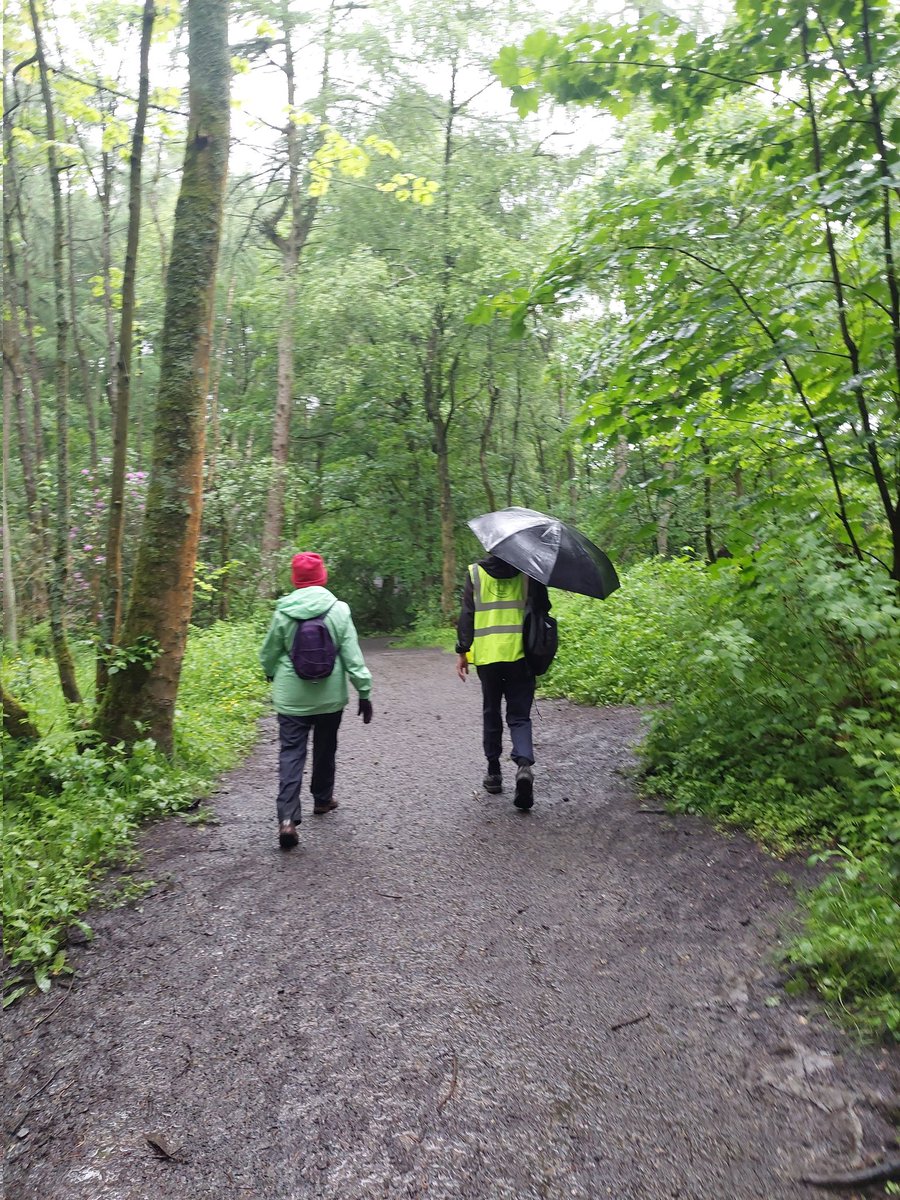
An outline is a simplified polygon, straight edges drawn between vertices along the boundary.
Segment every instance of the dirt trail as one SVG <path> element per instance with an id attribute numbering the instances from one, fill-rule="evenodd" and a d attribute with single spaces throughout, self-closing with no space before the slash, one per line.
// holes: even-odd
<path id="1" fill-rule="evenodd" d="M 399 1200 L 406 1197 L 549 1200 L 796 1200 L 825 1194 L 797 1182 L 805 1171 L 877 1159 L 891 1142 L 883 1111 L 900 1086 L 897 1058 L 880 1049 L 861 1050 L 811 1010 L 781 993 L 768 958 L 791 902 L 783 871 L 744 838 L 719 836 L 698 819 L 642 813 L 627 776 L 640 717 L 633 709 L 587 710 L 561 702 L 540 702 L 536 804 L 530 815 L 516 812 L 510 797 L 482 794 L 477 680 L 459 684 L 449 654 L 368 646 L 375 678 L 375 721 L 365 729 L 349 708 L 340 737 L 336 814 L 304 818 L 298 851 L 278 852 L 274 826 L 275 725 L 266 720 L 258 748 L 213 799 L 219 824 L 193 828 L 174 818 L 146 832 L 144 869 L 158 884 L 135 908 L 94 914 L 95 942 L 75 952 L 76 983 L 19 1005 L 6 1018 L 5 1117 L 11 1146 L 5 1179 L 7 1200 Z"/>

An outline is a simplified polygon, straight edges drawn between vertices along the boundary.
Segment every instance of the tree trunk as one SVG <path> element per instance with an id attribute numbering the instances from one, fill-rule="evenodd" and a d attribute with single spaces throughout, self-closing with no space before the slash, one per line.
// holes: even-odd
<path id="1" fill-rule="evenodd" d="M 11 199 L 12 190 L 8 185 L 3 192 L 4 269 L 3 274 L 3 299 L 4 305 L 2 331 L 4 397 L 9 387 L 10 404 L 15 416 L 4 417 L 4 434 L 11 433 L 11 424 L 14 418 L 17 437 L 17 454 L 21 466 L 30 536 L 30 554 L 31 568 L 25 578 L 25 591 L 31 602 L 31 614 L 41 620 L 45 619 L 47 610 L 45 531 L 44 512 L 38 492 L 30 428 L 27 415 L 22 361 L 15 260 L 8 203 Z M 7 155 L 7 171 L 14 169 Z M 4 133 L 4 142 L 8 140 L 8 128 Z"/>
<path id="2" fill-rule="evenodd" d="M 101 218 L 101 266 L 104 325 L 106 344 L 106 394 L 110 412 L 115 415 L 117 404 L 117 390 L 118 382 L 116 369 L 117 351 L 115 329 L 115 308 L 112 283 L 112 222 L 111 215 L 113 176 L 112 161 L 109 153 L 104 150 L 101 160 L 101 184 L 98 190 Z"/>
<path id="3" fill-rule="evenodd" d="M 8 693 L 0 681 L 0 703 L 2 703 L 2 717 L 3 729 L 7 736 L 16 741 L 39 741 L 40 734 L 22 705 L 12 696 Z"/>
<path id="4" fill-rule="evenodd" d="M 523 399 L 520 363 L 517 359 L 516 375 L 515 399 L 511 432 L 511 443 L 507 451 L 508 459 L 508 466 L 506 476 L 506 506 L 512 505 L 512 501 L 515 478 L 519 431 Z"/>
<path id="5" fill-rule="evenodd" d="M 4 159 L 3 180 L 4 294 L 12 310 L 4 315 L 11 321 L 15 337 L 17 360 L 20 365 L 22 361 L 21 349 L 22 339 L 19 318 L 20 308 L 25 321 L 28 344 L 28 371 L 32 394 L 31 428 L 23 427 L 24 432 L 20 437 L 20 446 L 31 460 L 31 479 L 35 479 L 32 451 L 39 468 L 43 455 L 43 437 L 40 404 L 40 379 L 29 299 L 27 261 L 20 280 L 13 226 L 14 222 L 19 225 L 21 246 L 27 247 L 21 201 L 17 185 L 16 146 L 12 134 L 11 97 L 6 83 L 9 75 L 7 55 L 4 55 L 3 104 L 3 137 Z M 24 405 L 22 386 L 24 375 L 19 365 L 17 372 L 19 384 L 16 393 L 17 412 L 20 401 Z M 29 496 L 30 502 L 36 503 L 36 490 L 33 498 Z M 28 421 L 23 406 L 22 417 Z M 26 488 L 30 478 L 26 474 Z M 18 294 L 21 285 L 21 302 Z"/>
<path id="6" fill-rule="evenodd" d="M 228 348 L 232 309 L 235 290 L 235 280 L 232 275 L 227 291 L 225 308 L 222 318 L 222 326 L 212 362 L 210 397 L 208 408 L 208 419 L 209 433 L 206 469 L 206 488 L 211 489 L 216 485 L 216 475 L 221 436 L 219 405 L 219 396 L 223 367 Z"/>
<path id="7" fill-rule="evenodd" d="M 129 606 L 118 644 L 126 660 L 125 669 L 111 675 L 97 717 L 97 726 L 104 738 L 129 742 L 150 735 L 167 754 L 172 752 L 174 711 L 190 616 L 203 493 L 203 454 L 215 284 L 229 146 L 229 55 L 227 37 L 228 5 L 221 0 L 188 0 L 190 104 L 185 161 L 175 217 L 162 337 L 161 368 L 147 506 Z"/>
<path id="8" fill-rule="evenodd" d="M 10 456 L 10 442 L 13 389 L 12 373 L 4 369 L 2 383 L 3 421 L 2 438 L 2 494 L 0 498 L 0 517 L 2 521 L 3 616 L 3 643 L 14 650 L 18 643 L 17 606 L 13 570 L 11 535 L 7 502 Z"/>
<path id="9" fill-rule="evenodd" d="M 661 557 L 668 557 L 669 551 L 669 540 L 668 535 L 671 518 L 674 508 L 674 494 L 669 494 L 661 496 L 657 512 L 657 554 Z M 674 463 L 663 463 L 663 472 L 670 484 L 674 476 L 675 468 Z"/>
<path id="10" fill-rule="evenodd" d="M 499 388 L 490 380 L 487 387 L 489 399 L 488 413 L 481 432 L 479 450 L 479 460 L 483 485 L 489 509 L 491 511 L 496 509 L 496 500 L 489 473 L 487 461 L 487 455 L 500 394 Z"/>
<path id="11" fill-rule="evenodd" d="M 149 56 L 155 13 L 154 0 L 145 0 L 142 21 L 138 106 L 131 141 L 129 192 L 129 214 L 123 282 L 118 353 L 116 357 L 116 381 L 113 417 L 113 457 L 107 535 L 100 645 L 96 668 L 98 699 L 108 681 L 106 654 L 117 639 L 121 623 L 123 587 L 122 548 L 125 518 L 125 488 L 135 305 L 137 261 L 140 232 L 144 133 L 149 101 Z"/>
<path id="12" fill-rule="evenodd" d="M 576 463 L 569 434 L 563 433 L 566 439 L 563 460 L 565 471 L 564 481 L 568 492 L 568 519 L 572 522 L 576 522 L 578 515 L 578 495 Z M 570 423 L 566 409 L 565 394 L 561 376 L 558 387 L 558 408 L 561 430 L 566 431 Z"/>
<path id="13" fill-rule="evenodd" d="M 265 519 L 261 542 L 258 592 L 261 599 L 271 596 L 277 574 L 277 558 L 283 532 L 285 494 L 290 444 L 291 411 L 293 398 L 293 329 L 296 294 L 296 255 L 293 251 L 283 257 L 284 288 L 278 346 L 276 397 L 271 447 L 271 477 L 268 490 Z"/>
<path id="14" fill-rule="evenodd" d="M 24 376 L 19 319 L 18 268 L 13 229 L 14 209 L 18 199 L 15 184 L 15 143 L 12 137 L 12 123 L 5 71 L 3 94 L 4 107 L 3 144 L 6 167 L 3 174 L 3 248 L 4 260 L 3 283 L 3 358 L 4 382 L 8 374 L 11 383 L 18 439 L 18 450 L 32 531 L 41 531 L 40 511 L 31 430 L 28 422 L 24 392 Z M 36 546 L 42 542 L 42 538 L 35 538 Z"/>
<path id="15" fill-rule="evenodd" d="M 29 239 L 25 221 L 25 215 L 21 196 L 18 192 L 15 172 L 12 168 L 13 159 L 9 158 L 10 170 L 3 173 L 4 191 L 8 185 L 13 193 L 12 205 L 16 215 L 21 246 L 23 251 L 23 269 L 18 278 L 17 286 L 21 288 L 21 310 L 23 315 L 27 356 L 27 366 L 32 405 L 31 417 L 36 461 L 38 468 L 42 466 L 45 455 L 41 392 L 41 370 L 37 348 L 36 320 L 33 313 L 29 280 L 36 273 L 28 258 Z"/>
<path id="16" fill-rule="evenodd" d="M 283 534 L 285 496 L 290 446 L 290 434 L 294 385 L 294 328 L 299 260 L 314 221 L 318 205 L 318 198 L 308 197 L 304 203 L 301 191 L 301 149 L 299 131 L 292 118 L 296 102 L 296 87 L 293 44 L 291 40 L 292 20 L 289 7 L 285 2 L 282 13 L 285 55 L 284 70 L 286 78 L 289 119 L 285 131 L 287 147 L 288 184 L 285 202 L 290 215 L 290 222 L 286 237 L 278 234 L 273 221 L 268 228 L 269 240 L 281 251 L 281 267 L 284 286 L 278 344 L 276 398 L 271 447 L 271 475 L 261 542 L 258 596 L 268 598 L 273 592 L 278 570 L 277 558 Z M 331 33 L 334 7 L 331 3 L 325 37 L 325 52 L 320 97 L 326 103 L 329 81 Z"/>
<path id="17" fill-rule="evenodd" d="M 157 150 L 155 169 L 148 197 L 150 209 L 159 244 L 159 258 L 161 285 L 164 292 L 167 286 L 169 259 L 169 245 L 164 227 L 159 212 L 159 185 L 162 174 L 162 153 L 165 140 L 164 135 L 160 135 Z"/>
<path id="18" fill-rule="evenodd" d="M 56 524 L 53 540 L 53 561 L 50 568 L 49 599 L 52 641 L 64 698 L 69 704 L 81 704 L 81 699 L 65 628 L 66 587 L 68 572 L 68 405 L 68 323 L 66 305 L 64 241 L 65 228 L 59 166 L 57 162 L 55 117 L 41 30 L 35 0 L 29 0 L 46 120 L 48 166 L 53 204 L 53 261 L 56 327 L 55 380 L 56 433 Z"/>
<path id="19" fill-rule="evenodd" d="M 716 551 L 714 539 L 712 504 L 712 479 L 711 456 L 708 444 L 704 438 L 700 438 L 699 443 L 704 466 L 703 485 L 704 543 L 708 562 L 712 565 L 716 560 Z"/>
<path id="20" fill-rule="evenodd" d="M 96 409 L 94 401 L 90 367 L 78 326 L 78 307 L 75 282 L 72 194 L 68 192 L 66 198 L 69 261 L 68 280 L 69 315 L 72 331 L 73 345 L 78 363 L 81 382 L 82 398 L 86 414 L 89 445 L 89 460 L 92 471 L 96 477 L 98 462 L 98 429 Z"/>
<path id="21" fill-rule="evenodd" d="M 610 492 L 617 493 L 621 491 L 627 474 L 630 454 L 629 444 L 624 435 L 619 435 L 614 448 L 614 457 L 615 465 L 609 488 Z"/>

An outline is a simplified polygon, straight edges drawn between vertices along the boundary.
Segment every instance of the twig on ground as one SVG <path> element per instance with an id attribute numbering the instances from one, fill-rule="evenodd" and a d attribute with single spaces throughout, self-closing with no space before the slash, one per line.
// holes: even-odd
<path id="1" fill-rule="evenodd" d="M 64 1064 L 58 1068 L 44 1083 L 28 1096 L 26 1100 L 22 1102 L 21 1109 L 26 1109 L 36 1097 L 42 1093 L 57 1077 L 64 1069 Z"/>
<path id="2" fill-rule="evenodd" d="M 626 1027 L 636 1024 L 650 1017 L 652 1012 L 648 1011 L 616 1023 L 610 1026 L 610 1032 L 614 1032 Z"/>
<path id="3" fill-rule="evenodd" d="M 816 1176 L 808 1175 L 800 1177 L 800 1181 L 813 1186 L 838 1190 L 847 1187 L 858 1187 L 900 1179 L 900 1158 L 893 1158 L 873 1167 L 839 1175 Z"/>
<path id="4" fill-rule="evenodd" d="M 458 1057 L 455 1051 L 452 1051 L 452 1063 L 450 1084 L 447 1093 L 439 1102 L 437 1106 L 437 1112 L 440 1114 L 445 1106 L 453 1097 L 456 1091 L 458 1078 Z"/>
<path id="5" fill-rule="evenodd" d="M 193 1053 L 191 1044 L 186 1042 L 187 1055 L 185 1064 L 177 1073 L 174 1078 L 177 1079 L 181 1078 L 193 1064 Z"/>
<path id="6" fill-rule="evenodd" d="M 74 987 L 75 979 L 74 974 L 70 983 L 64 994 L 57 1004 L 46 1014 L 42 1017 L 26 1032 L 24 1036 L 29 1036 L 34 1033 L 37 1028 L 52 1017 L 59 1009 L 68 997 Z"/>
<path id="7" fill-rule="evenodd" d="M 836 1112 L 835 1108 L 823 1102 L 813 1095 L 809 1089 L 803 1089 L 802 1085 L 793 1088 L 783 1085 L 771 1078 L 766 1078 L 765 1082 L 776 1091 L 786 1095 L 804 1100 L 816 1107 L 821 1111 L 830 1114 Z"/>

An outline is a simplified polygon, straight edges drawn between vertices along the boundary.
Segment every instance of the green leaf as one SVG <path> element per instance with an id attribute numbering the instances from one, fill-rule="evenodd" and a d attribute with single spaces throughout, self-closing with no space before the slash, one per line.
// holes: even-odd
<path id="1" fill-rule="evenodd" d="M 516 86 L 512 88 L 511 106 L 516 109 L 519 116 L 523 118 L 530 113 L 537 112 L 539 108 L 540 96 L 539 90 L 533 86 L 528 87 Z"/>

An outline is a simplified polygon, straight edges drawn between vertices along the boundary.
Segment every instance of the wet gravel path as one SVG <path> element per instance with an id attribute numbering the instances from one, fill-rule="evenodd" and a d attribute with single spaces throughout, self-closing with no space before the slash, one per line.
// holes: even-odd
<path id="1" fill-rule="evenodd" d="M 270 718 L 250 759 L 226 778 L 212 803 L 219 824 L 195 827 L 173 818 L 144 835 L 144 868 L 157 884 L 136 906 L 94 915 L 95 942 L 76 951 L 77 982 L 16 1006 L 6 1018 L 5 1120 L 10 1146 L 4 1186 L 8 1200 L 392 1200 L 410 1197 L 549 1200 L 797 1200 L 823 1194 L 797 1181 L 804 1171 L 877 1158 L 892 1141 L 885 1115 L 900 1084 L 896 1057 L 879 1048 L 859 1049 L 803 1002 L 785 997 L 768 957 L 792 902 L 784 871 L 801 879 L 804 868 L 770 861 L 742 836 L 720 836 L 701 820 L 642 812 L 628 777 L 639 714 L 540 702 L 536 804 L 530 815 L 516 812 L 510 797 L 482 794 L 478 681 L 458 683 L 451 656 L 435 651 L 397 651 L 380 644 L 366 650 L 376 679 L 374 723 L 365 729 L 349 708 L 340 737 L 337 813 L 303 820 L 299 850 L 278 852 L 273 815 L 276 733 Z"/>

